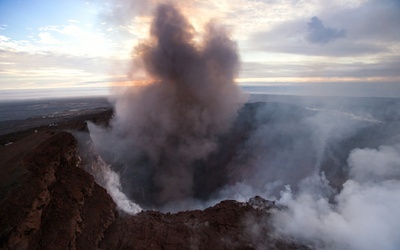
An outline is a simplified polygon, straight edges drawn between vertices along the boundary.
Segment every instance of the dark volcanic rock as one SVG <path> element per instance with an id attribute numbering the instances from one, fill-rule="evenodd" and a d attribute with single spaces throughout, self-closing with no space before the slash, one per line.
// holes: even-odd
<path id="1" fill-rule="evenodd" d="M 100 249 L 308 249 L 307 247 L 295 244 L 281 239 L 275 238 L 268 221 L 271 209 L 277 208 L 273 203 L 258 197 L 257 200 L 271 206 L 262 208 L 258 207 L 254 207 L 248 203 L 243 203 L 231 200 L 225 200 L 214 206 L 204 210 L 185 211 L 174 214 L 166 214 L 155 211 L 148 211 L 142 212 L 134 216 L 121 215 L 116 219 L 107 231 L 103 240 L 100 244 Z"/>
<path id="2" fill-rule="evenodd" d="M 167 249 L 305 249 L 304 247 L 274 237 L 268 222 L 271 209 L 281 209 L 272 202 L 256 197 L 248 203 L 243 203 L 227 200 L 205 210 L 186 211 L 173 214 L 154 211 L 145 211 L 133 216 L 116 213 L 115 205 L 105 190 L 94 182 L 94 178 L 78 166 L 80 160 L 76 153 L 76 140 L 71 134 L 64 132 L 50 132 L 30 138 L 38 140 L 37 145 L 30 145 L 35 148 L 22 157 L 7 161 L 7 164 L 16 164 L 27 171 L 22 178 L 15 180 L 3 193 L 0 206 L 0 249 Z M 253 230 L 257 223 L 257 231 Z"/>
<path id="3" fill-rule="evenodd" d="M 8 192 L 3 193 L 0 206 L 0 247 L 7 249 L 94 249 L 101 238 L 102 234 L 114 219 L 115 205 L 106 191 L 95 183 L 93 177 L 77 166 L 80 158 L 76 155 L 76 140 L 71 134 L 64 132 L 58 132 L 47 139 L 20 160 L 8 161 L 7 164 L 16 164 L 25 169 L 26 173 L 21 179 L 17 180 L 9 186 Z"/>

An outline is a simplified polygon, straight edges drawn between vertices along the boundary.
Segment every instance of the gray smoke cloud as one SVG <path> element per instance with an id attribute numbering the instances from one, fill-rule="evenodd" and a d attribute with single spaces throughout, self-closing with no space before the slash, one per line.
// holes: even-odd
<path id="1" fill-rule="evenodd" d="M 234 81 L 239 69 L 239 60 L 236 44 L 230 39 L 226 30 L 212 22 L 206 28 L 201 43 L 195 42 L 195 31 L 185 17 L 179 12 L 178 8 L 170 4 L 161 4 L 157 8 L 150 32 L 150 38 L 135 48 L 135 54 L 140 56 L 144 68 L 153 82 L 147 85 L 131 87 L 117 97 L 115 104 L 115 114 L 107 131 L 91 126 L 91 135 L 96 147 L 121 175 L 122 186 L 131 198 L 147 206 L 158 206 L 193 198 L 195 162 L 204 159 L 217 149 L 217 138 L 227 132 L 237 115 L 237 111 L 243 102 L 243 96 Z"/>

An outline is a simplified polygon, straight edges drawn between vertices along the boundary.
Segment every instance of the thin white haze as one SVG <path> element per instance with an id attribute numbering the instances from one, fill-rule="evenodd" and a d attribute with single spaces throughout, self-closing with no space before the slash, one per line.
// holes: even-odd
<path id="1" fill-rule="evenodd" d="M 288 124 L 277 121 L 257 124 L 257 128 L 248 139 L 246 145 L 238 154 L 236 164 L 231 166 L 232 173 L 239 172 L 241 178 L 236 184 L 224 187 L 220 192 L 221 197 L 245 200 L 257 194 L 276 201 L 287 208 L 274 211 L 272 218 L 276 236 L 295 241 L 315 249 L 353 249 L 400 249 L 400 209 L 400 148 L 397 122 L 389 125 L 371 118 L 360 119 L 358 115 L 347 115 L 350 113 L 333 112 L 323 109 L 303 116 L 299 121 L 293 115 Z M 352 149 L 351 144 L 371 144 L 376 146 Z M 261 116 L 266 117 L 275 115 L 261 109 Z M 283 109 L 277 109 L 271 112 L 280 112 L 280 116 L 286 112 L 293 114 Z M 266 220 L 257 223 L 271 223 L 267 217 Z M 342 163 L 340 157 L 345 157 L 346 161 Z M 264 106 L 266 111 L 271 103 Z M 243 158 L 248 159 L 243 164 Z M 260 250 L 265 246 L 259 246 Z"/>
<path id="2" fill-rule="evenodd" d="M 288 189 L 281 194 L 280 202 L 288 207 L 287 210 L 276 212 L 274 219 L 275 229 L 284 237 L 294 239 L 318 249 L 384 249 L 389 250 L 399 249 L 400 243 L 400 208 L 400 144 L 391 146 L 382 146 L 377 149 L 354 149 L 348 159 L 351 176 L 343 185 L 343 189 L 334 196 L 335 203 L 330 203 L 327 197 L 317 189 L 308 187 L 295 194 Z"/>

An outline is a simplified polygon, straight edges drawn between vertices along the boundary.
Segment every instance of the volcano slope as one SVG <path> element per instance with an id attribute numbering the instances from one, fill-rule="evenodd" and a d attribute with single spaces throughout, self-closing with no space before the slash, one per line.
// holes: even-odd
<path id="1" fill-rule="evenodd" d="M 86 171 L 88 164 L 92 164 L 90 152 L 81 150 L 82 134 L 89 138 L 86 124 L 88 120 L 106 127 L 113 112 L 108 111 L 58 121 L 58 127 L 39 127 L 0 136 L 0 142 L 13 141 L 12 145 L 0 146 L 0 249 L 178 249 L 308 249 L 308 247 L 276 235 L 270 222 L 273 212 L 286 208 L 257 196 L 246 202 L 230 201 L 228 195 L 219 197 L 228 199 L 204 210 L 179 211 L 175 213 L 165 213 L 153 210 L 150 206 L 145 210 L 132 216 L 119 210 L 106 189 L 97 184 L 94 177 Z M 269 181 L 279 180 L 285 183 L 296 182 L 313 171 L 318 162 L 321 171 L 324 171 L 332 186 L 340 189 L 348 174 L 344 167 L 349 151 L 356 146 L 373 146 L 380 141 L 373 136 L 386 140 L 390 135 L 390 124 L 356 122 L 358 130 L 328 143 L 320 157 L 315 147 L 315 124 L 311 122 L 320 114 L 295 105 L 278 103 L 247 103 L 240 111 L 237 119 L 229 133 L 220 137 L 218 149 L 206 159 L 196 162 L 194 198 L 205 201 L 217 196 L 221 189 L 232 186 L 239 182 L 251 182 L 254 188 Z M 135 198 L 139 194 L 129 193 L 130 198 L 144 207 L 150 204 Z M 286 158 L 279 169 L 276 164 L 279 154 Z M 122 190 L 129 184 L 127 177 L 121 176 Z M 283 167 L 295 167 L 302 171 L 289 171 Z M 261 155 L 264 165 L 256 161 Z"/>
<path id="2" fill-rule="evenodd" d="M 40 127 L 1 136 L 1 141 L 14 141 L 11 145 L 1 146 L 0 151 L 1 190 L 0 195 L 0 249 L 7 249 L 217 249 L 304 249 L 308 248 L 285 239 L 275 237 L 268 223 L 253 229 L 251 222 L 262 219 L 268 221 L 272 210 L 283 208 L 258 196 L 248 202 L 239 202 L 232 200 L 223 201 L 212 207 L 203 210 L 183 211 L 176 213 L 163 213 L 151 210 L 143 211 L 135 215 L 128 215 L 118 209 L 106 190 L 97 184 L 92 176 L 84 170 L 84 163 L 88 159 L 81 159 L 78 150 L 78 143 L 72 134 L 64 130 L 87 132 L 85 121 L 90 120 L 106 125 L 112 112 L 102 112 L 90 117 L 85 116 L 71 118 L 71 120 L 60 121 L 57 127 Z M 236 143 L 222 159 L 217 161 L 219 157 L 213 156 L 215 165 L 227 164 L 233 156 L 235 149 L 246 136 L 247 124 L 237 124 L 234 138 L 225 137 L 224 144 Z M 216 181 L 210 185 L 208 193 L 220 186 Z M 225 167 L 221 166 L 222 171 L 228 171 Z"/>

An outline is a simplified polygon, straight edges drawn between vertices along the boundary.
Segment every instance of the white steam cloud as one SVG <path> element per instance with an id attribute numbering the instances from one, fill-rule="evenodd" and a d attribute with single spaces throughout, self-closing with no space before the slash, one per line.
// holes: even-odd
<path id="1" fill-rule="evenodd" d="M 381 146 L 377 149 L 355 149 L 351 154 L 348 160 L 349 166 L 351 167 L 350 172 L 354 179 L 358 181 L 378 180 L 383 180 L 391 178 L 399 179 L 400 175 L 400 145 L 395 145 L 393 146 Z"/>
<path id="2" fill-rule="evenodd" d="M 136 204 L 127 198 L 125 194 L 122 192 L 121 187 L 120 178 L 118 174 L 112 170 L 108 164 L 104 162 L 104 160 L 99 156 L 97 156 L 95 161 L 90 165 L 89 172 L 94 175 L 96 182 L 107 190 L 111 197 L 115 202 L 119 209 L 129 214 L 135 214 L 143 210 Z M 93 124 L 89 125 L 93 127 Z"/>
<path id="3" fill-rule="evenodd" d="M 343 189 L 334 197 L 335 203 L 330 203 L 328 197 L 314 189 L 300 190 L 296 195 L 289 190 L 283 192 L 280 202 L 289 208 L 275 213 L 274 224 L 277 231 L 284 237 L 291 238 L 317 249 L 398 249 L 400 245 L 400 209 L 400 174 L 400 148 L 398 144 L 393 146 L 382 146 L 377 149 L 356 149 L 352 151 L 348 159 L 351 174 L 351 178 L 343 184 Z"/>

